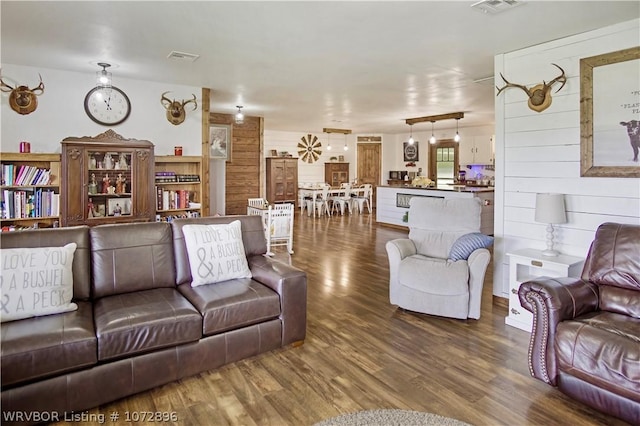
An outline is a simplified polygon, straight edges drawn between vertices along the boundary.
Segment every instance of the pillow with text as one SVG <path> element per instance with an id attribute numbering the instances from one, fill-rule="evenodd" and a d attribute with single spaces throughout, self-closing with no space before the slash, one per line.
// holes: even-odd
<path id="1" fill-rule="evenodd" d="M 73 293 L 73 278 L 72 267 L 74 255 L 77 246 L 76 243 L 70 243 L 62 247 L 18 248 L 0 250 L 1 264 L 0 293 L 0 321 L 3 322 L 33 317 L 73 311 L 77 309 L 77 305 L 72 303 Z"/>
<path id="2" fill-rule="evenodd" d="M 252 274 L 249 268 L 242 239 L 241 222 L 237 220 L 227 224 L 205 225 L 184 225 L 182 229 L 184 235 L 192 278 L 192 287 L 240 278 L 251 278 Z"/>

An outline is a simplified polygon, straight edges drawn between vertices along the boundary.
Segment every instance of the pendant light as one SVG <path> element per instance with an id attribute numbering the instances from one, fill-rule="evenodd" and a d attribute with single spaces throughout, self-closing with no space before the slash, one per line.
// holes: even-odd
<path id="1" fill-rule="evenodd" d="M 414 143 L 415 142 L 413 137 L 412 136 L 412 123 L 410 126 L 410 137 L 408 141 L 409 146 L 410 145 L 413 145 Z"/>
<path id="2" fill-rule="evenodd" d="M 110 64 L 101 62 L 96 64 L 104 69 L 101 71 L 96 72 L 97 86 L 106 89 L 111 87 L 112 83 L 112 73 L 106 71 L 106 69 L 111 66 Z"/>
<path id="3" fill-rule="evenodd" d="M 330 136 L 331 132 L 327 133 L 327 151 L 329 151 L 333 148 L 331 148 L 330 140 Z"/>
<path id="4" fill-rule="evenodd" d="M 239 125 L 244 123 L 244 115 L 241 110 L 244 107 L 242 106 L 237 106 L 238 110 L 235 116 L 235 124 L 237 124 Z"/>
<path id="5" fill-rule="evenodd" d="M 345 132 L 344 137 L 345 141 L 343 150 L 346 151 L 348 150 L 347 141 L 347 135 Z"/>
<path id="6" fill-rule="evenodd" d="M 456 133 L 454 137 L 454 141 L 456 142 L 460 142 L 460 136 L 458 130 L 459 119 L 456 119 Z"/>
<path id="7" fill-rule="evenodd" d="M 432 134 L 429 140 L 430 144 L 435 144 L 436 142 L 436 138 L 434 134 L 434 125 L 435 121 L 431 121 L 432 125 Z"/>

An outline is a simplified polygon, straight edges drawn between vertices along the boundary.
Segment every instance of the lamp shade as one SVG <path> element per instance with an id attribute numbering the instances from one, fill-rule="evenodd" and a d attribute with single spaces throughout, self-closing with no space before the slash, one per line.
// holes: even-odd
<path id="1" fill-rule="evenodd" d="M 551 224 L 556 224 L 565 223 L 567 221 L 563 194 L 547 193 L 540 193 L 536 195 L 535 218 L 536 222 Z"/>

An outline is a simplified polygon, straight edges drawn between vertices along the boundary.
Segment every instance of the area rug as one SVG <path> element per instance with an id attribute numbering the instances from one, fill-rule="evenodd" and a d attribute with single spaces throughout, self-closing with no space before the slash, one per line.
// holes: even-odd
<path id="1" fill-rule="evenodd" d="M 379 410 L 373 410 L 363 411 L 342 415 L 324 420 L 313 425 L 314 426 L 472 426 L 469 424 L 458 420 L 429 413 L 396 409 L 383 409 Z"/>

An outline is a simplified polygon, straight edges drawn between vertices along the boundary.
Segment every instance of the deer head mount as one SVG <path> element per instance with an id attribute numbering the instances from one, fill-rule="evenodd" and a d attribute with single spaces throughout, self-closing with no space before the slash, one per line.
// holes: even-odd
<path id="1" fill-rule="evenodd" d="M 528 103 L 529 108 L 537 112 L 542 112 L 550 106 L 552 101 L 551 94 L 551 89 L 554 84 L 560 82 L 561 86 L 556 91 L 556 93 L 563 88 L 567 80 L 564 70 L 556 64 L 551 64 L 558 68 L 562 73 L 547 84 L 544 80 L 542 84 L 536 85 L 530 88 L 522 85 L 511 83 L 500 73 L 500 75 L 506 84 L 503 88 L 496 87 L 498 90 L 497 96 L 505 89 L 509 87 L 514 87 L 519 88 L 526 92 L 529 98 Z"/>
<path id="2" fill-rule="evenodd" d="M 166 111 L 166 117 L 168 121 L 174 125 L 178 125 L 182 123 L 186 117 L 185 106 L 193 101 L 194 105 L 193 110 L 197 109 L 196 95 L 192 93 L 193 99 L 177 101 L 168 99 L 165 95 L 171 92 L 164 92 L 161 97 L 161 104 L 165 107 Z"/>
<path id="3" fill-rule="evenodd" d="M 24 115 L 29 114 L 37 109 L 37 96 L 41 95 L 44 91 L 44 86 L 41 75 L 39 73 L 40 81 L 39 85 L 31 89 L 27 86 L 22 85 L 15 88 L 7 84 L 0 78 L 0 90 L 6 93 L 10 93 L 9 98 L 9 104 L 12 109 L 18 113 Z"/>

